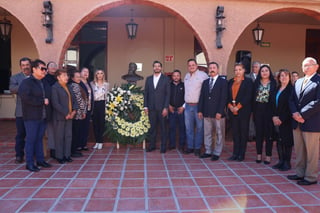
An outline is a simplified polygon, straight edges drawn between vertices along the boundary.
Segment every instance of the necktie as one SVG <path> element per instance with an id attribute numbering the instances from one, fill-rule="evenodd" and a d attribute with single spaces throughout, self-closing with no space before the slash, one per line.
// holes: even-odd
<path id="1" fill-rule="evenodd" d="M 214 79 L 212 78 L 210 78 L 209 85 L 209 90 L 211 93 L 214 83 Z"/>
<path id="2" fill-rule="evenodd" d="M 302 91 L 305 87 L 308 81 L 308 78 L 305 78 L 302 85 L 302 89 L 301 89 Z"/>

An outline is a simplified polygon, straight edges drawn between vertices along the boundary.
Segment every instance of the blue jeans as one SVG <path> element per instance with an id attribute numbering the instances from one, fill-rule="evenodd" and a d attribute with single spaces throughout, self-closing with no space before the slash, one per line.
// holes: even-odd
<path id="1" fill-rule="evenodd" d="M 169 113 L 169 129 L 170 143 L 170 147 L 176 147 L 176 137 L 177 125 L 178 123 L 179 139 L 179 147 L 182 148 L 184 147 L 186 138 L 185 124 L 184 113 L 178 114 L 177 110 L 172 113 Z"/>
<path id="2" fill-rule="evenodd" d="M 24 156 L 25 141 L 26 133 L 24 122 L 22 117 L 16 117 L 16 128 L 17 134 L 15 138 L 16 142 L 15 145 L 16 157 L 20 157 L 23 158 Z"/>
<path id="3" fill-rule="evenodd" d="M 186 104 L 185 107 L 185 119 L 186 133 L 188 149 L 200 149 L 203 142 L 204 132 L 203 123 L 203 119 L 199 119 L 198 116 L 198 105 L 192 105 Z"/>
<path id="4" fill-rule="evenodd" d="M 26 130 L 26 145 L 25 149 L 26 155 L 26 161 L 27 165 L 33 165 L 34 163 L 34 154 L 37 162 L 43 162 L 44 160 L 43 145 L 43 138 L 45 131 L 46 127 L 46 123 L 45 120 L 29 120 L 24 122 Z"/>

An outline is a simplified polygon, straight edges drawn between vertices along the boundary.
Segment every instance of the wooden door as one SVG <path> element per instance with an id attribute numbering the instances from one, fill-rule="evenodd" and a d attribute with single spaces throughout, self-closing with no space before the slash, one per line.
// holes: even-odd
<path id="1" fill-rule="evenodd" d="M 318 62 L 319 65 L 320 61 L 320 29 L 307 29 L 306 32 L 306 43 L 305 56 L 307 57 L 311 57 L 315 58 Z M 318 72 L 319 74 L 319 70 L 318 68 Z"/>

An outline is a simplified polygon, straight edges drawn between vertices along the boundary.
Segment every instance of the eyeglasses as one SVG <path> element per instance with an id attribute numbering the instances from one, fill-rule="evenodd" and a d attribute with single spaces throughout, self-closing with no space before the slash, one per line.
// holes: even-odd
<path id="1" fill-rule="evenodd" d="M 40 71 L 47 71 L 47 68 L 45 67 L 37 67 L 42 70 Z"/>

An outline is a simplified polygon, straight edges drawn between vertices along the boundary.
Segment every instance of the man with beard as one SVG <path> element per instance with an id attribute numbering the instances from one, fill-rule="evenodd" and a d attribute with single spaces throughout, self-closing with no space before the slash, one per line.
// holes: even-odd
<path id="1" fill-rule="evenodd" d="M 151 152 L 156 149 L 156 141 L 157 131 L 158 125 L 160 125 L 161 131 L 161 144 L 160 153 L 166 153 L 166 141 L 167 137 L 166 128 L 166 118 L 168 114 L 169 101 L 170 97 L 170 85 L 169 80 L 166 76 L 161 73 L 162 69 L 162 64 L 158 61 L 153 61 L 153 70 L 154 74 L 148 77 L 147 78 L 145 83 L 144 104 L 144 111 L 148 116 L 150 121 L 150 125 L 149 136 L 150 142 L 147 152 Z"/>
<path id="2" fill-rule="evenodd" d="M 15 111 L 16 123 L 16 128 L 17 134 L 15 138 L 16 142 L 15 147 L 16 154 L 16 158 L 15 162 L 17 163 L 21 163 L 23 162 L 24 154 L 25 141 L 26 133 L 24 123 L 22 116 L 22 112 L 21 99 L 18 93 L 18 90 L 20 85 L 22 81 L 30 76 L 31 72 L 31 61 L 28 57 L 24 57 L 20 59 L 20 67 L 21 71 L 10 78 L 10 84 L 9 88 L 11 92 L 11 93 L 16 94 L 16 107 Z"/>

